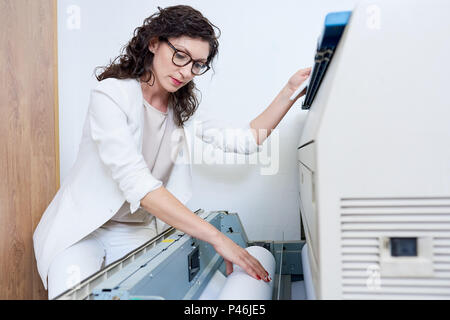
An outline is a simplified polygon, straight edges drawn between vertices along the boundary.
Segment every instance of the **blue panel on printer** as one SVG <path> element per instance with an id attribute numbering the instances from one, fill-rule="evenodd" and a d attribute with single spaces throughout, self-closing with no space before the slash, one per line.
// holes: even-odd
<path id="1" fill-rule="evenodd" d="M 318 50 L 325 49 L 334 49 L 337 45 L 347 24 L 349 20 L 351 15 L 351 11 L 344 11 L 342 12 L 333 12 L 326 15 L 325 21 L 325 25 L 323 33 L 318 46 Z"/>

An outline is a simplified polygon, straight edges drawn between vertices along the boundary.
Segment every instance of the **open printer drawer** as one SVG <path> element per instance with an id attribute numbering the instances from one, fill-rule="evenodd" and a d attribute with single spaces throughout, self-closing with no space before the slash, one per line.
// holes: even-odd
<path id="1" fill-rule="evenodd" d="M 86 279 L 75 287 L 66 291 L 54 299 L 64 299 L 115 300 L 125 299 L 160 300 L 166 299 L 171 300 L 196 300 L 201 298 L 202 293 L 215 273 L 219 272 L 225 276 L 225 262 L 208 243 L 196 239 L 175 229 L 171 228 L 107 267 Z M 306 292 L 303 280 L 302 251 L 305 241 L 249 241 L 247 237 L 237 214 L 224 211 L 214 211 L 206 213 L 202 210 L 197 210 L 197 214 L 213 225 L 242 247 L 261 246 L 270 251 L 276 260 L 272 300 L 306 299 Z"/>

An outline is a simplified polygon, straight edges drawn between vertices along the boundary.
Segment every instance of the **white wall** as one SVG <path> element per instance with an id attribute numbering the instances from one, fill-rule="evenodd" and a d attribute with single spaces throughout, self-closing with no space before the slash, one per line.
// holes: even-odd
<path id="1" fill-rule="evenodd" d="M 157 6 L 164 7 L 179 4 L 190 5 L 202 12 L 209 20 L 221 29 L 219 56 L 214 65 L 215 74 L 211 71 L 195 80 L 202 93 L 202 101 L 198 113 L 207 110 L 217 117 L 242 125 L 251 121 L 269 105 L 287 81 L 298 69 L 311 66 L 318 36 L 321 32 L 325 15 L 329 12 L 352 9 L 357 0 L 329 0 L 313 1 L 291 0 L 274 1 L 262 0 L 236 0 L 220 1 L 216 0 L 178 1 L 115 0 L 58 0 L 58 21 L 60 137 L 61 182 L 63 182 L 75 160 L 81 136 L 82 127 L 87 109 L 90 90 L 97 81 L 93 75 L 94 67 L 104 65 L 119 54 L 120 50 L 131 38 L 134 29 L 142 24 L 143 20 L 156 11 Z M 245 164 L 193 164 L 194 196 L 187 205 L 190 209 L 225 210 L 238 213 L 250 240 L 300 240 L 300 217 L 299 213 L 297 157 L 296 151 L 306 113 L 300 109 L 300 100 L 291 109 L 277 128 L 278 132 L 267 140 L 262 155 L 269 154 L 270 161 L 260 158 L 253 164 L 246 157 L 236 157 Z M 263 175 L 262 168 L 270 169 L 277 174 Z M 216 159 L 224 159 L 222 151 L 215 151 Z M 279 142 L 279 152 L 277 152 L 275 142 Z"/>

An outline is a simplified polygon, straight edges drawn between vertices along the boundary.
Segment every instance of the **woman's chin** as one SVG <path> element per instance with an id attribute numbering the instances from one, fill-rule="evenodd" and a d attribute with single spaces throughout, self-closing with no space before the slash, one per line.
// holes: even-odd
<path id="1" fill-rule="evenodd" d="M 167 92 L 172 93 L 174 93 L 178 91 L 180 89 L 178 88 L 169 88 L 171 89 L 167 90 Z"/>
<path id="2" fill-rule="evenodd" d="M 174 93 L 181 89 L 183 87 L 181 86 L 177 87 L 173 86 L 170 86 L 165 89 L 170 93 Z"/>

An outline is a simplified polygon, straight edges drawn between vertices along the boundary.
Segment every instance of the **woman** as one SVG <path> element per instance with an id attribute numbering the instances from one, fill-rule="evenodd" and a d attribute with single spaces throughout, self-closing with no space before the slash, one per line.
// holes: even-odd
<path id="1" fill-rule="evenodd" d="M 218 50 L 218 44 L 213 25 L 198 11 L 188 6 L 179 5 L 162 9 L 145 20 L 143 25 L 137 29 L 125 52 L 104 69 L 97 78 L 100 82 L 92 92 L 77 159 L 64 183 L 44 213 L 33 237 L 38 270 L 46 289 L 48 277 L 48 297 L 54 298 L 87 277 L 151 239 L 165 228 L 172 226 L 196 238 L 210 243 L 226 263 L 227 274 L 231 273 L 233 263 L 239 265 L 250 275 L 258 280 L 271 281 L 267 272 L 257 260 L 210 224 L 196 215 L 184 205 L 191 196 L 191 167 L 173 160 L 183 155 L 189 158 L 189 146 L 182 126 L 195 112 L 198 106 L 193 79 L 207 71 Z M 288 100 L 310 73 L 310 69 L 297 71 L 268 108 L 252 121 L 245 132 L 224 140 L 208 134 L 208 121 L 204 122 L 198 135 L 205 141 L 214 143 L 226 151 L 249 154 L 256 151 L 267 135 L 260 137 L 255 131 L 267 132 L 275 128 L 295 101 Z M 172 142 L 175 132 L 182 132 L 175 147 Z"/>

